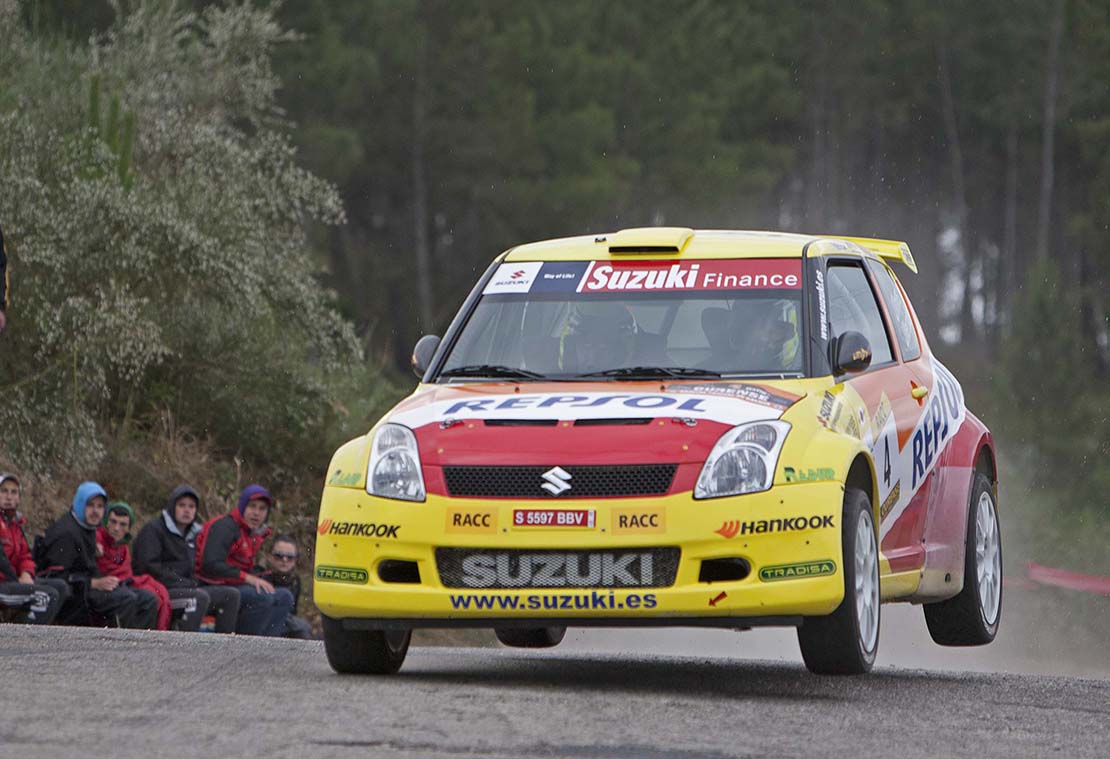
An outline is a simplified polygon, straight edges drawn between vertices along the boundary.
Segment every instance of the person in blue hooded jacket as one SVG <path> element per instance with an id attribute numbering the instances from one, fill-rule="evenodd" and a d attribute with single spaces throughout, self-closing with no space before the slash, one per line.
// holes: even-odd
<path id="1" fill-rule="evenodd" d="M 105 620 L 121 628 L 154 629 L 157 616 L 157 598 L 151 594 L 138 594 L 117 578 L 103 575 L 97 565 L 96 531 L 103 517 L 107 502 L 107 492 L 96 482 L 84 482 L 77 489 L 70 510 L 47 529 L 42 541 L 41 550 L 36 550 L 40 576 L 61 578 L 69 584 L 73 592 L 71 601 L 55 621 L 62 623 L 87 623 Z"/>

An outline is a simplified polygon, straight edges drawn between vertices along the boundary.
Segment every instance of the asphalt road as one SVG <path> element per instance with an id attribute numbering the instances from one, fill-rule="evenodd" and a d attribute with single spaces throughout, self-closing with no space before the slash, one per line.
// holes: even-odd
<path id="1" fill-rule="evenodd" d="M 1110 757 L 1110 680 L 1027 675 L 942 672 L 881 667 L 865 678 L 817 678 L 794 663 L 708 657 L 565 650 L 535 652 L 506 649 L 414 647 L 400 675 L 392 677 L 337 676 L 327 667 L 321 643 L 208 635 L 0 625 L 3 706 L 0 710 L 0 757 L 297 757 L 539 757 L 661 759 L 704 757 L 1042 757 Z"/>

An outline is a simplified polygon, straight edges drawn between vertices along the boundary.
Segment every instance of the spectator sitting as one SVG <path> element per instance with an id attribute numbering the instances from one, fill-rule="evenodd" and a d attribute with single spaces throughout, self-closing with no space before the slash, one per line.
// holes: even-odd
<path id="1" fill-rule="evenodd" d="M 256 568 L 256 574 L 270 581 L 275 588 L 287 588 L 292 595 L 293 603 L 284 625 L 283 636 L 289 638 L 312 639 L 311 627 L 306 619 L 296 616 L 301 588 L 301 582 L 296 570 L 298 551 L 295 540 L 288 534 L 280 534 L 274 540 L 269 558 L 269 569 Z"/>
<path id="2" fill-rule="evenodd" d="M 70 593 L 68 585 L 64 581 L 47 579 L 37 580 L 35 576 L 35 565 L 23 531 L 24 519 L 18 511 L 22 489 L 17 478 L 9 474 L 0 474 L 0 606 L 11 607 L 19 610 L 17 621 L 49 625 Z"/>
<path id="3" fill-rule="evenodd" d="M 102 575 L 115 577 L 128 586 L 139 596 L 154 595 L 157 606 L 156 629 L 168 630 L 171 615 L 170 598 L 164 586 L 148 574 L 134 575 L 128 544 L 131 540 L 130 528 L 134 521 L 134 512 L 127 503 L 119 501 L 109 504 L 103 523 L 97 530 L 97 565 Z"/>
<path id="4" fill-rule="evenodd" d="M 180 608 L 184 611 L 177 628 L 183 631 L 197 631 L 209 610 L 213 611 L 215 618 L 215 631 L 221 633 L 235 633 L 240 597 L 235 587 L 216 585 L 199 588 L 194 572 L 196 561 L 196 540 L 203 526 L 195 519 L 201 499 L 194 489 L 182 484 L 172 492 L 165 508 L 158 519 L 152 520 L 142 528 L 132 544 L 132 563 L 135 571 L 151 575 L 167 588 L 173 609 Z"/>
<path id="5" fill-rule="evenodd" d="M 236 507 L 228 514 L 211 519 L 205 523 L 197 540 L 197 576 L 204 584 L 233 586 L 240 592 L 240 608 L 236 631 L 243 634 L 277 637 L 283 633 L 285 620 L 294 604 L 292 595 L 287 588 L 275 588 L 270 582 L 252 573 L 259 548 L 272 532 L 265 524 L 274 499 L 261 485 L 250 485 L 242 491 Z"/>
<path id="6" fill-rule="evenodd" d="M 89 613 L 115 621 L 120 628 L 153 629 L 157 616 L 157 599 L 151 594 L 138 595 L 114 576 L 103 576 L 97 565 L 96 531 L 102 519 L 107 501 L 106 491 L 96 482 L 84 482 L 77 488 L 70 511 L 49 527 L 43 539 L 39 568 L 43 573 L 66 580 L 72 589 L 75 608 L 62 609 L 66 621 L 96 622 Z"/>

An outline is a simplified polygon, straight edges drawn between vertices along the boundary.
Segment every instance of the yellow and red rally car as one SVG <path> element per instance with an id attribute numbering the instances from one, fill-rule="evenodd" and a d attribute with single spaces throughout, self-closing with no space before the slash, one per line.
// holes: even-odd
<path id="1" fill-rule="evenodd" d="M 906 244 L 893 241 L 774 233 L 649 228 L 521 245 L 499 256 L 476 285 L 443 338 L 425 336 L 412 356 L 422 383 L 367 434 L 342 446 L 332 460 L 319 514 L 314 597 L 322 613 L 328 662 L 339 672 L 394 672 L 401 666 L 414 627 L 487 627 L 507 646 L 556 646 L 568 626 L 795 626 L 806 666 L 817 673 L 861 673 L 872 668 L 878 645 L 881 601 L 923 603 L 930 633 L 940 645 L 984 645 L 996 635 L 1001 611 L 1001 558 L 994 445 L 988 429 L 965 408 L 961 385 L 933 355 L 889 261 L 917 269 Z"/>

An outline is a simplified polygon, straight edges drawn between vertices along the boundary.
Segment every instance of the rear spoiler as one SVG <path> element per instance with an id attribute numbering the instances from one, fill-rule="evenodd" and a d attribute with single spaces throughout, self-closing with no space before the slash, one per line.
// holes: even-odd
<path id="1" fill-rule="evenodd" d="M 882 239 L 851 237 L 830 235 L 823 238 L 842 240 L 854 243 L 867 250 L 871 251 L 886 261 L 897 261 L 902 263 L 914 273 L 918 273 L 918 269 L 907 243 L 901 241 Z"/>

